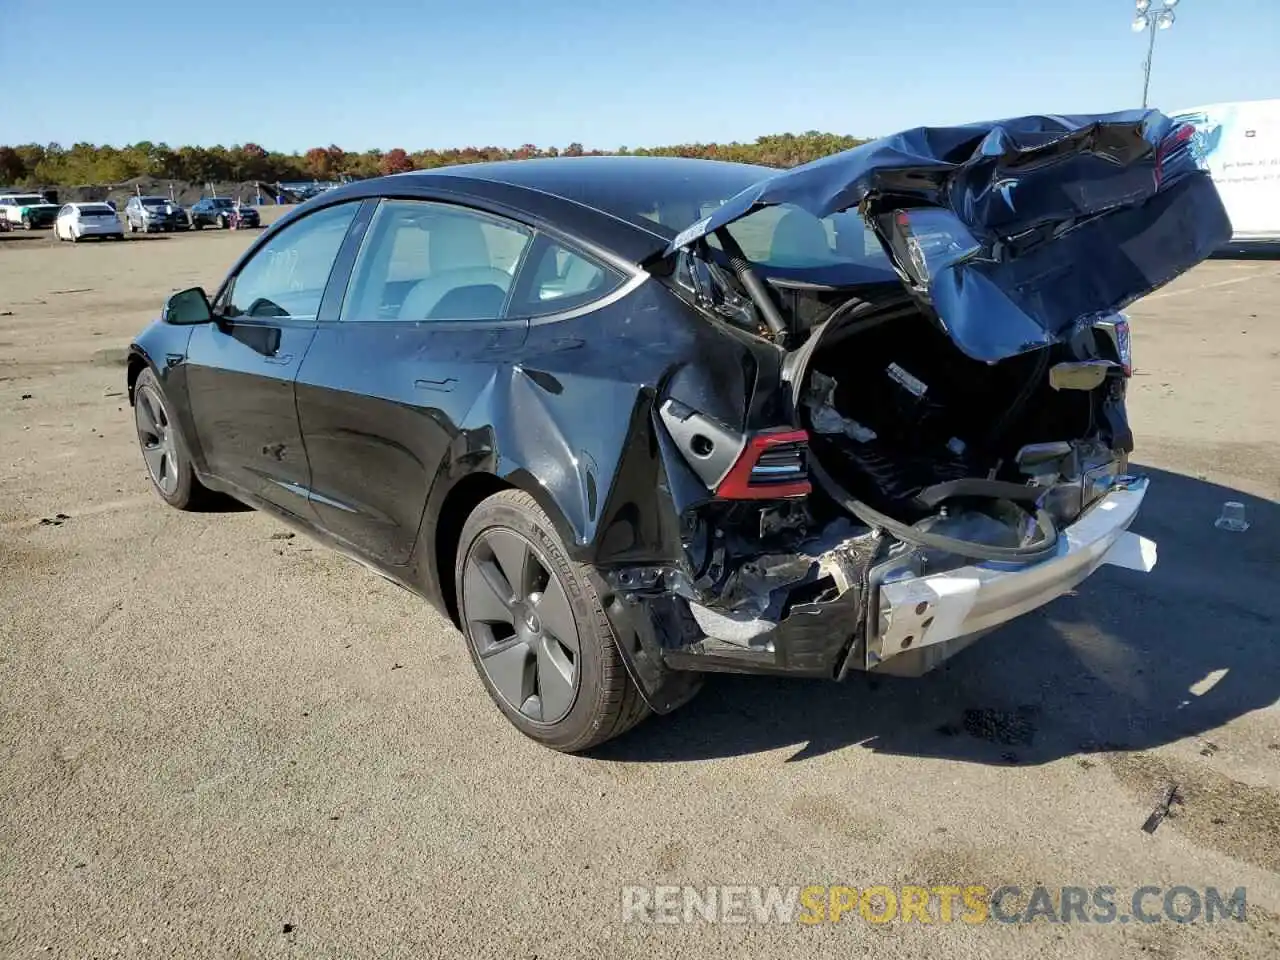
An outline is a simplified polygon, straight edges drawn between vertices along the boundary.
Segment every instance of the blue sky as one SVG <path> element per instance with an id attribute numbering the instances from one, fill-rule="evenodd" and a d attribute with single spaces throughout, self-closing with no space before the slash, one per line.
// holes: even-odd
<path id="1" fill-rule="evenodd" d="M 209 0 L 0 0 L 4 58 L 0 66 L 0 142 L 227 144 L 249 141 L 286 152 L 334 142 L 348 150 L 532 144 L 610 148 L 692 141 L 751 140 L 764 133 L 816 130 L 874 136 L 917 125 L 962 122 L 1028 113 L 1097 112 L 1140 105 L 1145 39 L 1129 31 L 1133 0 L 651 0 Z M 1176 26 L 1158 35 L 1151 103 L 1168 110 L 1214 101 L 1280 97 L 1280 0 L 1181 0 Z"/>

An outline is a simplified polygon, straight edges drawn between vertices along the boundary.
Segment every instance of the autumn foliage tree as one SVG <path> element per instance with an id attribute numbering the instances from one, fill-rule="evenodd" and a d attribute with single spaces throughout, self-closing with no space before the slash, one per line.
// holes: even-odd
<path id="1" fill-rule="evenodd" d="M 620 147 L 615 151 L 588 150 L 578 141 L 559 149 L 527 143 L 513 149 L 494 146 L 469 146 L 408 152 L 402 148 L 348 152 L 334 144 L 313 148 L 302 154 L 272 152 L 255 143 L 230 146 L 173 146 L 163 143 L 142 142 L 122 147 L 77 143 L 67 149 L 57 143 L 0 146 L 0 186 L 64 186 L 116 184 L 141 176 L 194 182 L 331 180 L 341 176 L 362 177 L 465 163 L 558 156 L 574 157 L 607 153 L 708 158 L 788 168 L 865 142 L 849 136 L 811 131 L 801 134 L 780 134 L 761 137 L 751 143 L 691 143 L 645 148 Z"/>
<path id="2" fill-rule="evenodd" d="M 381 157 L 380 172 L 387 175 L 410 171 L 415 168 L 412 160 L 403 148 L 394 148 Z"/>
<path id="3" fill-rule="evenodd" d="M 309 176 L 318 179 L 328 179 L 332 174 L 331 159 L 328 151 L 320 147 L 308 149 L 304 157 L 304 169 Z"/>

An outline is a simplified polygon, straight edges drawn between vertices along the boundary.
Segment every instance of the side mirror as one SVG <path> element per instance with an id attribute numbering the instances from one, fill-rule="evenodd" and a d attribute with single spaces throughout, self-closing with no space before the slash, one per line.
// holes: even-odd
<path id="1" fill-rule="evenodd" d="M 205 291 L 200 287 L 195 287 L 172 294 L 166 302 L 161 317 L 163 322 L 176 325 L 192 325 L 213 322 L 213 313 Z"/>

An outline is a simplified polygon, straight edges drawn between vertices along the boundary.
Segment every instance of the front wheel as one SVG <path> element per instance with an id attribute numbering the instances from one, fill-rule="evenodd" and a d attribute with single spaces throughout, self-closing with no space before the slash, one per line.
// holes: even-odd
<path id="1" fill-rule="evenodd" d="M 148 368 L 139 375 L 134 388 L 134 402 L 136 431 L 146 467 L 154 489 L 171 506 L 183 510 L 196 509 L 208 498 L 208 491 L 196 478 L 188 449 L 153 371 Z"/>
<path id="2" fill-rule="evenodd" d="M 218 228 L 224 230 L 229 228 L 229 224 L 228 220 L 224 215 L 220 215 L 217 220 Z"/>
<path id="3" fill-rule="evenodd" d="M 511 490 L 492 495 L 475 509 L 464 524 L 455 563 L 459 616 L 471 656 L 490 696 L 509 721 L 526 736 L 561 752 L 588 750 L 631 729 L 648 715 L 648 708 L 626 670 L 588 568 L 572 561 L 544 511 L 527 492 Z"/>
<path id="4" fill-rule="evenodd" d="M 23 229 L 29 231 L 34 229 L 34 225 L 29 215 L 22 215 L 22 223 Z"/>

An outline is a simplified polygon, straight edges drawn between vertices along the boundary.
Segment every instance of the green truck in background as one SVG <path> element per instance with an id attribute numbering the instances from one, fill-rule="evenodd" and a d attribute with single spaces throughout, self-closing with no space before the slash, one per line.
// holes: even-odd
<path id="1" fill-rule="evenodd" d="M 0 195 L 0 214 L 10 229 L 19 225 L 28 230 L 51 227 L 61 207 L 56 203 L 49 202 L 43 195 L 36 193 L 12 193 Z"/>

